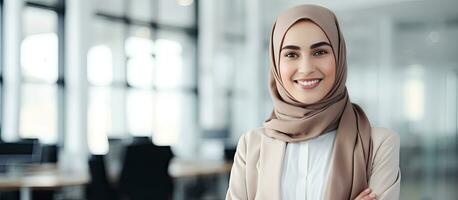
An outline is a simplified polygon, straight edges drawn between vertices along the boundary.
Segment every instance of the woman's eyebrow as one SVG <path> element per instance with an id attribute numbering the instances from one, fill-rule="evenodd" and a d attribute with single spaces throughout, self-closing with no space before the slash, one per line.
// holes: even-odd
<path id="1" fill-rule="evenodd" d="M 329 43 L 322 41 L 324 42 L 319 42 L 311 45 L 310 48 L 311 49 L 313 49 L 324 45 L 328 45 L 328 46 L 332 47 Z"/>
<path id="2" fill-rule="evenodd" d="M 312 49 L 322 46 L 326 45 L 332 47 L 328 42 L 321 41 L 323 42 L 319 42 L 311 45 L 310 48 L 311 49 Z M 287 45 L 281 48 L 283 49 L 280 50 L 288 49 L 294 50 L 298 50 L 302 49 L 298 46 L 292 45 Z"/>
<path id="3" fill-rule="evenodd" d="M 291 45 L 286 45 L 288 46 L 284 46 L 281 50 L 287 49 L 296 50 L 300 50 L 300 47 L 299 46 Z"/>

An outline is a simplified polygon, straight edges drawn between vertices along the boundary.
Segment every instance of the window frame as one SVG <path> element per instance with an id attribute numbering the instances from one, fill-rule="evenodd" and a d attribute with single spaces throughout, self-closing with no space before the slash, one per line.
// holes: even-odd
<path id="1" fill-rule="evenodd" d="M 51 5 L 29 1 L 25 1 L 23 9 L 30 8 L 41 9 L 55 12 L 57 16 L 57 22 L 56 27 L 58 51 L 57 52 L 57 80 L 52 83 L 47 83 L 39 81 L 31 81 L 24 78 L 23 73 L 21 73 L 20 86 L 21 87 L 28 84 L 37 85 L 51 85 L 56 86 L 57 90 L 56 100 L 57 104 L 57 139 L 56 144 L 62 147 L 64 146 L 65 136 L 65 98 L 66 94 L 65 83 L 65 20 L 65 0 L 57 0 L 55 4 Z M 20 114 L 22 107 L 22 103 L 20 103 L 19 112 L 18 118 L 21 118 Z M 20 134 L 18 134 L 18 138 L 23 139 Z M 21 126 L 19 123 L 19 131 Z M 21 92 L 19 95 L 23 95 Z"/>
<path id="2" fill-rule="evenodd" d="M 147 21 L 132 18 L 128 16 L 131 1 L 125 1 L 124 9 L 122 15 L 117 15 L 101 11 L 96 11 L 93 17 L 105 20 L 123 24 L 124 28 L 123 39 L 124 44 L 129 35 L 132 26 L 141 26 L 148 27 L 152 33 L 150 39 L 153 41 L 157 41 L 157 36 L 160 31 L 166 31 L 175 32 L 187 35 L 196 51 L 195 51 L 193 56 L 194 62 L 189 66 L 193 66 L 194 75 L 193 79 L 194 85 L 190 87 L 180 86 L 160 89 L 154 79 L 151 87 L 138 87 L 130 84 L 127 77 L 127 63 L 130 58 L 126 55 L 125 47 L 122 51 L 124 56 L 123 73 L 123 81 L 117 81 L 115 80 L 109 85 L 102 86 L 111 89 L 119 89 L 124 90 L 125 104 L 123 105 L 125 114 L 127 113 L 127 97 L 130 91 L 146 91 L 151 92 L 155 95 L 164 92 L 164 93 L 171 92 L 181 94 L 191 95 L 195 98 L 196 102 L 193 106 L 194 114 L 193 119 L 195 119 L 197 125 L 199 115 L 198 110 L 199 103 L 198 86 L 199 81 L 198 77 L 198 1 L 194 1 L 192 5 L 194 12 L 194 23 L 190 26 L 181 26 L 169 24 L 159 23 L 156 17 Z M 126 133 L 107 132 L 108 139 L 118 139 L 120 138 L 117 136 L 126 134 L 130 136 L 135 135 L 129 130 L 127 117 L 125 120 L 125 129 Z M 154 1 L 155 4 L 151 12 L 159 13 L 158 1 Z M 88 83 L 89 88 L 98 86 Z M 153 69 L 154 75 L 157 70 Z M 151 56 L 156 57 L 155 53 Z"/>

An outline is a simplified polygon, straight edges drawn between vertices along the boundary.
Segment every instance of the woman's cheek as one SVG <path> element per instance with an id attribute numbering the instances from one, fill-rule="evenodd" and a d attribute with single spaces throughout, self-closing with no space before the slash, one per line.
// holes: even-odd
<path id="1" fill-rule="evenodd" d="M 325 63 L 323 63 L 323 70 L 322 72 L 324 73 L 326 82 L 325 83 L 325 89 L 324 93 L 327 93 L 332 87 L 334 83 L 335 79 L 336 68 L 335 63 L 334 61 L 330 59 L 330 60 Z"/>
<path id="2" fill-rule="evenodd" d="M 293 70 L 294 71 L 291 66 L 285 63 L 281 63 L 280 68 L 280 73 L 283 83 L 287 83 L 290 79 L 292 75 Z"/>

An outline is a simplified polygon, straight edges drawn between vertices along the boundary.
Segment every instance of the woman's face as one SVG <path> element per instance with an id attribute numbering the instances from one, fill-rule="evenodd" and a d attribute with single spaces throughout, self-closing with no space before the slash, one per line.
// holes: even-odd
<path id="1" fill-rule="evenodd" d="M 286 34 L 283 43 L 280 53 L 280 58 L 279 62 L 281 79 L 287 91 L 297 100 L 305 104 L 311 104 L 319 101 L 330 91 L 335 81 L 336 67 L 335 60 L 331 45 L 324 32 L 315 24 L 309 21 L 300 21 L 292 26 Z"/>

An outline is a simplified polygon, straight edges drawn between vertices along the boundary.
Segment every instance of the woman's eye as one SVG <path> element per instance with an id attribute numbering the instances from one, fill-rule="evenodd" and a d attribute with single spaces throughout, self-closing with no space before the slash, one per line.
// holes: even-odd
<path id="1" fill-rule="evenodd" d="M 285 53 L 284 56 L 285 57 L 290 58 L 294 58 L 299 57 L 297 56 L 299 55 L 294 52 L 287 52 L 289 53 Z"/>
<path id="2" fill-rule="evenodd" d="M 313 56 L 319 56 L 329 53 L 325 50 L 318 50 L 314 52 L 313 51 Z"/>

